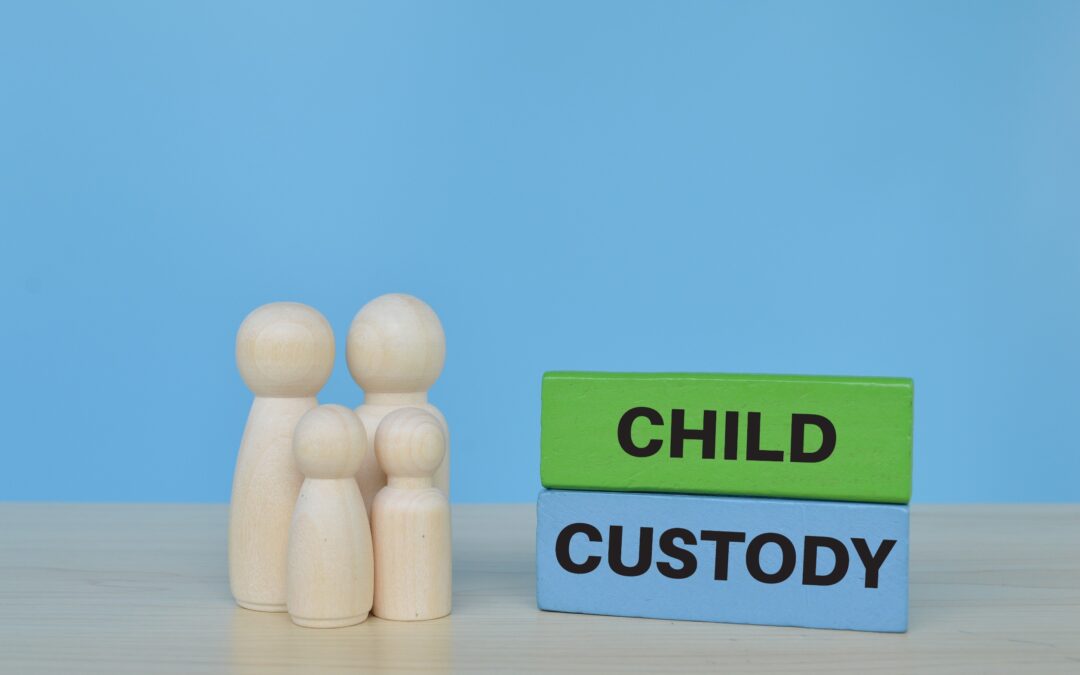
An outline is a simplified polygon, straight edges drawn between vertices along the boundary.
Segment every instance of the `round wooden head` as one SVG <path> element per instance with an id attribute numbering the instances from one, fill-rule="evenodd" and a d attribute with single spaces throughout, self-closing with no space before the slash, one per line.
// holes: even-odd
<path id="1" fill-rule="evenodd" d="M 406 393 L 427 392 L 441 374 L 445 358 L 445 336 L 441 323 L 433 310 L 424 302 L 412 296 L 403 294 L 387 294 L 374 299 L 362 308 L 354 318 L 348 333 L 346 358 L 351 375 L 365 392 L 390 393 Z"/>
<path id="2" fill-rule="evenodd" d="M 304 304 L 289 302 L 279 302 L 261 306 L 250 313 L 241 324 L 236 341 L 236 356 L 238 368 L 247 386 L 258 396 L 291 397 L 315 396 L 329 378 L 334 363 L 335 349 L 333 332 L 326 318 L 315 309 Z"/>
<path id="3" fill-rule="evenodd" d="M 441 424 L 432 414 L 417 408 L 401 408 L 387 415 L 379 424 L 375 438 L 375 452 L 380 465 L 388 477 L 431 477 L 442 462 L 446 451 L 446 438 Z"/>
<path id="4" fill-rule="evenodd" d="M 362 422 L 353 410 L 339 405 L 330 404 L 318 406 L 306 413 L 300 420 L 295 428 L 293 440 L 293 452 L 299 469 L 306 477 L 323 479 L 344 478 L 352 479 L 360 468 L 362 461 L 368 450 L 367 434 Z"/>

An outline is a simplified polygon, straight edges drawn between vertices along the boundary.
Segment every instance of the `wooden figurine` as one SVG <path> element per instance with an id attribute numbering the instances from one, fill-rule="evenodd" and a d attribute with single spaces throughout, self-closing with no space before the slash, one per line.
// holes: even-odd
<path id="1" fill-rule="evenodd" d="M 372 530 L 375 552 L 375 574 L 374 613 L 380 618 L 407 621 L 439 618 L 451 612 L 451 532 L 449 503 L 445 495 L 433 485 L 433 475 L 445 457 L 445 438 L 442 423 L 429 412 L 416 408 L 403 408 L 390 413 L 384 418 L 376 433 L 375 447 L 379 462 L 388 475 L 388 484 L 379 491 L 374 501 L 372 513 Z"/>
<path id="2" fill-rule="evenodd" d="M 340 405 L 323 405 L 307 413 L 297 425 L 293 445 L 297 465 L 305 477 L 296 505 L 289 534 L 287 606 L 292 622 L 305 627 L 332 628 L 357 624 L 365 620 L 372 608 L 374 568 L 371 533 L 367 515 L 355 476 L 368 449 L 367 433 L 354 411 Z"/>
<path id="3" fill-rule="evenodd" d="M 334 337 L 328 321 L 316 310 L 300 303 L 282 302 L 260 306 L 245 318 L 237 334 L 236 359 L 241 376 L 255 396 L 244 431 L 234 475 L 230 511 L 228 556 L 231 593 L 242 608 L 264 611 L 286 611 L 286 563 L 289 524 L 303 478 L 295 465 L 292 450 L 293 430 L 301 417 L 317 405 L 316 396 L 331 374 L 335 352 Z"/>
<path id="4" fill-rule="evenodd" d="M 365 393 L 364 402 L 356 410 L 368 431 L 371 443 L 382 419 L 391 412 L 404 407 L 422 408 L 438 419 L 448 440 L 449 431 L 443 414 L 427 401 L 428 391 L 441 374 L 445 358 L 445 335 L 437 315 L 426 303 L 412 296 L 401 294 L 387 294 L 374 299 L 364 306 L 355 317 L 348 332 L 346 357 L 351 375 Z M 386 475 L 373 452 L 369 454 L 356 477 L 369 512 L 375 495 L 386 483 Z M 435 473 L 434 484 L 449 498 L 449 449 Z"/>

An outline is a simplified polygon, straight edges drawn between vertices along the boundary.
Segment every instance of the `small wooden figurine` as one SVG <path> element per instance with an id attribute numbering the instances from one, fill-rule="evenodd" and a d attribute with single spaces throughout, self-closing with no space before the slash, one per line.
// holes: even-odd
<path id="1" fill-rule="evenodd" d="M 388 476 L 388 484 L 379 491 L 374 501 L 372 513 L 372 530 L 375 552 L 375 573 L 374 614 L 380 618 L 407 621 L 439 618 L 451 612 L 451 554 L 450 509 L 446 496 L 433 485 L 433 476 L 445 457 L 445 437 L 441 421 L 428 412 L 417 408 L 403 408 L 387 414 L 376 432 L 375 447 L 378 460 Z"/>
<path id="2" fill-rule="evenodd" d="M 373 556 L 370 526 L 355 475 L 368 449 L 367 434 L 355 412 L 340 405 L 323 405 L 307 413 L 297 425 L 293 446 L 298 467 L 305 477 L 296 505 L 289 535 L 287 605 L 292 622 L 305 627 L 332 628 L 358 624 L 367 618 L 373 603 Z"/>

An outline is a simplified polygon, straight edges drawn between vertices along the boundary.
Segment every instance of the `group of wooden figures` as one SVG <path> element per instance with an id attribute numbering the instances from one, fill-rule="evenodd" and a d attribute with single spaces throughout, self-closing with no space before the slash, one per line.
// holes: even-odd
<path id="1" fill-rule="evenodd" d="M 324 315 L 304 304 L 283 302 L 264 305 L 247 316 L 237 334 L 236 355 L 239 371 L 255 397 L 245 428 L 234 475 L 229 528 L 229 572 L 231 592 L 241 608 L 287 613 L 300 626 L 332 628 L 359 624 L 371 613 L 388 620 L 424 620 L 445 616 L 451 611 L 451 556 L 448 431 L 442 414 L 427 402 L 427 392 L 443 370 L 446 337 L 433 309 L 415 297 L 390 293 L 371 301 L 355 316 L 346 338 L 349 371 L 366 396 L 356 411 L 339 405 L 319 405 L 315 397 L 331 375 L 335 356 L 334 334 Z"/>

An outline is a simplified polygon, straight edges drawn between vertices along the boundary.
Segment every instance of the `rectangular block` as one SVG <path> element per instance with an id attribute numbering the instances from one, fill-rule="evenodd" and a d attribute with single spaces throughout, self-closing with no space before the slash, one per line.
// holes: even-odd
<path id="1" fill-rule="evenodd" d="M 592 614 L 895 632 L 906 632 L 908 596 L 908 510 L 907 506 L 701 496 L 545 490 L 539 495 L 537 515 L 537 598 L 539 609 Z"/>
<path id="2" fill-rule="evenodd" d="M 541 431 L 541 481 L 547 488 L 740 495 L 894 503 L 908 503 L 911 492 L 913 382 L 909 379 L 764 375 L 550 372 L 543 377 Z"/>

